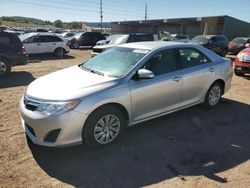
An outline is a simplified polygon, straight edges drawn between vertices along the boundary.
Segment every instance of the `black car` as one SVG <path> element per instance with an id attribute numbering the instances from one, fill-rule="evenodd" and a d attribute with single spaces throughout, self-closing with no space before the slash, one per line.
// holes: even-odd
<path id="1" fill-rule="evenodd" d="M 228 52 L 231 54 L 235 54 L 235 55 L 239 53 L 241 50 L 245 49 L 247 44 L 249 45 L 250 43 L 250 37 L 238 37 L 236 38 L 235 38 L 231 41 L 230 41 L 228 46 L 229 50 Z"/>
<path id="2" fill-rule="evenodd" d="M 97 32 L 85 32 L 83 33 L 77 33 L 68 43 L 69 47 L 72 48 L 78 49 L 81 46 L 91 46 L 91 47 L 95 46 L 96 42 L 100 40 L 104 40 L 105 38 L 106 37 L 102 34 Z"/>
<path id="3" fill-rule="evenodd" d="M 11 70 L 12 65 L 13 66 L 20 65 L 24 65 L 28 63 L 27 59 L 27 55 L 25 51 L 25 49 L 22 43 L 16 34 L 12 33 L 4 32 L 5 31 L 0 31 L 0 77 L 6 76 Z"/>
<path id="4" fill-rule="evenodd" d="M 226 36 L 222 35 L 200 35 L 195 37 L 189 42 L 194 43 L 196 43 L 203 46 L 207 48 L 224 57 L 225 56 L 226 56 L 228 49 L 228 40 Z"/>

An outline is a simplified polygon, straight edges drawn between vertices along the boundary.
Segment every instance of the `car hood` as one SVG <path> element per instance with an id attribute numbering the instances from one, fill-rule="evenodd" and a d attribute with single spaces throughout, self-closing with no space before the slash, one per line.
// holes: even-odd
<path id="1" fill-rule="evenodd" d="M 228 47 L 232 49 L 237 48 L 244 46 L 244 44 L 235 43 L 233 42 L 229 42 L 229 43 Z"/>
<path id="2" fill-rule="evenodd" d="M 89 72 L 83 70 L 77 66 L 73 66 L 41 77 L 37 79 L 30 84 L 27 89 L 26 94 L 27 95 L 33 98 L 44 100 L 54 100 L 58 101 L 63 100 L 68 100 L 82 97 L 114 85 L 113 80 L 118 79 L 116 78 L 103 76 Z"/>
<path id="3" fill-rule="evenodd" d="M 100 45 L 93 47 L 96 49 L 104 49 L 111 48 L 116 46 L 118 45 L 107 44 L 105 45 Z"/>

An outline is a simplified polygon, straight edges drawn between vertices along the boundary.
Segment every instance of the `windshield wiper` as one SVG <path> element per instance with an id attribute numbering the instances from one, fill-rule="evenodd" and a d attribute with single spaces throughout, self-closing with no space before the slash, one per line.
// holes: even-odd
<path id="1" fill-rule="evenodd" d="M 89 72 L 103 76 L 104 76 L 104 73 L 91 69 L 84 66 L 82 66 L 83 69 Z"/>

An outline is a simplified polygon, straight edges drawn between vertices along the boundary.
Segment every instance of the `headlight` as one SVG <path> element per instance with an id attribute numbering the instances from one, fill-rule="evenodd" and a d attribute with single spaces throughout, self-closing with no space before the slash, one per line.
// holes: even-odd
<path id="1" fill-rule="evenodd" d="M 238 57 L 240 61 L 246 62 L 250 62 L 250 55 L 246 54 L 238 54 L 237 57 Z"/>
<path id="2" fill-rule="evenodd" d="M 40 104 L 36 109 L 36 111 L 38 111 L 48 116 L 53 115 L 58 115 L 66 111 L 70 110 L 74 108 L 79 104 L 80 100 L 72 100 L 74 101 L 60 102 L 44 102 L 40 103 Z"/>

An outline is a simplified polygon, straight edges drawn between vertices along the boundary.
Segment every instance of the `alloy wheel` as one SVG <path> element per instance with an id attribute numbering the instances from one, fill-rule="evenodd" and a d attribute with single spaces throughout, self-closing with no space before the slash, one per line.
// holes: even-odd
<path id="1" fill-rule="evenodd" d="M 214 85 L 216 86 L 212 87 L 209 93 L 208 100 L 210 105 L 212 106 L 216 105 L 219 101 L 221 96 L 221 89 L 218 85 Z"/>

